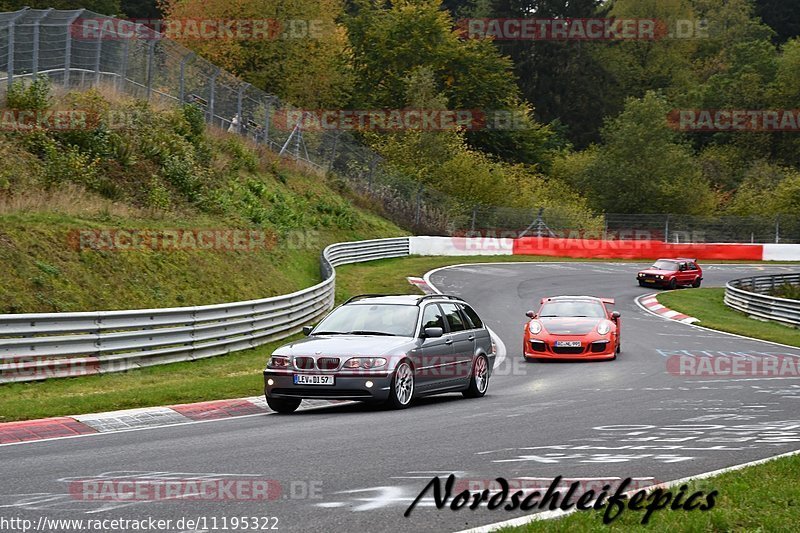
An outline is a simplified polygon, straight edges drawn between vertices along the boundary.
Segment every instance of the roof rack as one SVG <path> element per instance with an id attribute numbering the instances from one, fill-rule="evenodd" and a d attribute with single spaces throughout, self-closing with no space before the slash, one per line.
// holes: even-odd
<path id="1" fill-rule="evenodd" d="M 451 295 L 441 294 L 425 294 L 427 295 L 420 296 L 417 300 L 418 303 L 423 301 L 427 299 L 433 299 L 437 298 L 448 299 L 463 301 L 463 299 L 459 297 Z"/>
<path id="2" fill-rule="evenodd" d="M 342 305 L 344 305 L 360 299 L 369 298 L 380 297 L 393 296 L 397 296 L 399 295 L 381 294 L 372 293 L 370 294 L 363 294 L 354 296 L 345 301 Z"/>

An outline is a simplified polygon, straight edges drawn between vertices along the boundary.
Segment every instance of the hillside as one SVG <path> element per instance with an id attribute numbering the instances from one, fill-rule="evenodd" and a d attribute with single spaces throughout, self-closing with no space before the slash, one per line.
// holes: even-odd
<path id="1" fill-rule="evenodd" d="M 31 110 L 34 114 L 70 110 L 90 117 L 85 127 L 14 130 L 6 126 L 0 134 L 0 280 L 0 313 L 13 313 L 161 307 L 208 304 L 272 296 L 305 287 L 319 279 L 319 252 L 329 242 L 400 235 L 403 231 L 370 211 L 357 207 L 361 201 L 321 175 L 300 168 L 235 135 L 206 128 L 201 112 L 193 107 L 155 109 L 145 103 L 100 90 L 54 94 L 45 79 L 25 88 L 18 86 L 9 92 L 6 108 Z"/>

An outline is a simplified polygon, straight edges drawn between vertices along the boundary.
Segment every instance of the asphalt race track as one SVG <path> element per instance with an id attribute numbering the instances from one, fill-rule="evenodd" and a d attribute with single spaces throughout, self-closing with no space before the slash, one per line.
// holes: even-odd
<path id="1" fill-rule="evenodd" d="M 654 291 L 636 286 L 635 274 L 641 265 L 617 263 L 514 263 L 455 267 L 432 274 L 431 281 L 443 291 L 465 297 L 507 346 L 507 357 L 493 375 L 486 398 L 465 401 L 460 394 L 422 400 L 410 409 L 392 413 L 354 403 L 305 411 L 290 416 L 264 415 L 145 430 L 0 447 L 0 512 L 4 517 L 99 519 L 276 517 L 279 531 L 454 531 L 514 518 L 524 513 L 436 509 L 429 497 L 406 519 L 402 513 L 433 475 L 453 473 L 472 480 L 507 478 L 638 478 L 667 481 L 800 449 L 800 378 L 697 378 L 672 375 L 666 371 L 666 358 L 679 350 L 759 354 L 764 352 L 800 355 L 800 351 L 704 330 L 648 314 L 634 303 L 635 297 Z M 592 363 L 526 363 L 521 360 L 521 338 L 526 309 L 535 309 L 541 297 L 562 294 L 587 294 L 615 298 L 623 320 L 622 353 L 616 361 Z M 120 502 L 82 501 L 70 495 L 70 481 L 101 476 L 117 479 L 139 476 L 184 478 L 204 475 L 243 476 L 280 481 L 283 491 L 275 501 L 208 501 L 186 500 Z M 797 270 L 797 266 L 705 266 L 705 286 L 722 286 L 726 280 L 749 275 Z"/>

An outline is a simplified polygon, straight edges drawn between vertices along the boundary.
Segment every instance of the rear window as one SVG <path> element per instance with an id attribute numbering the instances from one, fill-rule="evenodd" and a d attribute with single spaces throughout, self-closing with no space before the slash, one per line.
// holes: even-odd
<path id="1" fill-rule="evenodd" d="M 470 307 L 466 305 L 460 306 L 466 316 L 470 329 L 478 329 L 483 327 L 482 322 L 475 311 Z"/>

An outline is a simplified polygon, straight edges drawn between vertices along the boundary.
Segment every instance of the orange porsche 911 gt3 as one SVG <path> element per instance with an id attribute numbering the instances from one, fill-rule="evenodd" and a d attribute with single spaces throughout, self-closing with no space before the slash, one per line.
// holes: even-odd
<path id="1" fill-rule="evenodd" d="M 560 296 L 558 297 L 543 298 L 538 312 L 529 311 L 525 314 L 531 319 L 525 326 L 523 351 L 524 359 L 531 361 L 541 359 L 587 360 L 613 360 L 620 351 L 620 338 L 621 322 L 620 313 L 609 309 L 614 303 L 614 299 L 585 296 Z"/>

